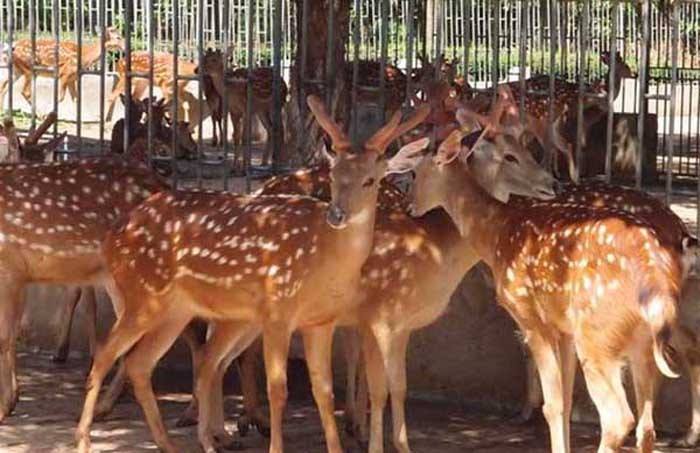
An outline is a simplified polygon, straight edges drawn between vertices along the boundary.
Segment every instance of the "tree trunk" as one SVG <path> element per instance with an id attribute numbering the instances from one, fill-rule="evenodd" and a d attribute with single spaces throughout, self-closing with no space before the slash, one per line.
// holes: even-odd
<path id="1" fill-rule="evenodd" d="M 301 74 L 303 50 L 303 0 L 295 0 L 297 16 L 297 47 L 294 64 L 291 73 L 291 101 L 288 106 L 287 115 L 290 133 L 289 148 L 295 150 L 292 165 L 307 164 L 315 161 L 322 142 L 319 128 L 308 110 L 305 97 L 313 93 L 324 99 L 329 88 L 333 99 L 330 113 L 337 117 L 343 106 L 339 95 L 343 90 L 343 67 L 345 59 L 346 46 L 349 29 L 351 0 L 308 0 L 308 18 L 306 46 L 306 74 Z M 331 66 L 333 75 L 333 79 L 330 87 L 322 86 L 308 81 L 324 81 L 328 79 L 326 72 L 328 65 L 328 28 L 329 8 L 331 8 L 334 25 L 332 40 L 333 49 Z M 305 119 L 302 113 L 306 113 Z"/>

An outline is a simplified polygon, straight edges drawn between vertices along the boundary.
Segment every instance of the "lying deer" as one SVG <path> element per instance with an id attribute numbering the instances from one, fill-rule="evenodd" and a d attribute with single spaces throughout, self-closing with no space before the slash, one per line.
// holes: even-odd
<path id="1" fill-rule="evenodd" d="M 131 213 L 128 222 L 106 239 L 102 250 L 111 274 L 110 290 L 123 304 L 116 325 L 96 355 L 88 381 L 88 392 L 76 437 L 81 453 L 89 450 L 89 430 L 102 379 L 118 357 L 125 354 L 125 368 L 158 447 L 167 452 L 177 451 L 164 429 L 149 379 L 155 363 L 195 315 L 214 322 L 214 333 L 207 343 L 195 393 L 199 404 L 199 437 L 205 452 L 215 451 L 218 442 L 211 430 L 224 431 L 222 413 L 210 414 L 222 392 L 209 393 L 213 382 L 220 383 L 229 361 L 263 333 L 271 418 L 271 452 L 282 452 L 282 413 L 286 400 L 286 354 L 292 332 L 300 328 L 304 336 L 314 395 L 321 414 L 329 452 L 342 452 L 334 418 L 330 363 L 331 342 L 334 324 L 355 301 L 361 266 L 369 256 L 378 186 L 387 165 L 382 153 L 394 139 L 422 121 L 429 112 L 424 107 L 402 125 L 399 113 L 360 148 L 353 148 L 346 136 L 331 119 L 320 100 L 310 96 L 309 105 L 316 118 L 331 134 L 336 157 L 332 163 L 333 197 L 330 205 L 307 197 L 251 197 L 211 193 L 191 193 L 154 196 Z M 342 273 L 335 266 L 342 261 Z"/>
<path id="2" fill-rule="evenodd" d="M 654 440 L 652 412 L 654 392 L 660 371 L 668 377 L 677 377 L 679 368 L 670 342 L 676 331 L 676 317 L 683 265 L 678 244 L 668 243 L 645 222 L 619 210 L 594 209 L 574 204 L 541 201 L 531 202 L 526 209 L 508 206 L 489 196 L 475 184 L 474 177 L 463 164 L 476 146 L 498 127 L 502 105 L 496 108 L 489 125 L 473 147 L 465 146 L 458 150 L 441 149 L 435 157 L 426 156 L 415 166 L 416 178 L 411 195 L 413 215 L 420 215 L 438 206 L 444 207 L 462 235 L 472 234 L 475 251 L 492 268 L 499 302 L 517 321 L 533 354 L 542 381 L 545 403 L 543 411 L 550 427 L 551 449 L 556 452 L 570 452 L 569 425 L 576 355 L 581 361 L 588 388 L 601 418 L 600 452 L 618 451 L 634 422 L 621 381 L 621 367 L 625 358 L 630 359 L 638 408 L 637 444 L 641 452 L 652 452 Z M 507 93 L 500 91 L 499 96 L 507 100 Z"/>
<path id="3" fill-rule="evenodd" d="M 31 83 L 34 77 L 33 67 L 37 66 L 41 69 L 34 69 L 37 76 L 55 78 L 54 69 L 58 67 L 59 102 L 63 102 L 67 89 L 73 98 L 77 100 L 78 58 L 78 47 L 76 42 L 66 40 L 58 42 L 58 62 L 55 56 L 56 41 L 52 39 L 38 39 L 35 43 L 35 59 L 32 58 L 32 42 L 29 38 L 15 41 L 13 51 L 13 83 L 20 78 L 24 77 L 22 92 L 23 96 L 30 105 L 33 101 L 31 95 Z M 81 65 L 83 69 L 89 68 L 97 63 L 102 55 L 101 39 L 91 43 L 82 44 Z M 106 28 L 105 51 L 124 51 L 124 41 L 116 27 Z M 9 79 L 0 82 L 0 105 L 2 105 L 10 83 Z"/>

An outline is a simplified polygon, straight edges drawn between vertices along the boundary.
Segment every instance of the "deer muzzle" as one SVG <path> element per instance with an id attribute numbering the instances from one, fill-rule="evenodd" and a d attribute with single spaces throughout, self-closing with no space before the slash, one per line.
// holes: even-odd
<path id="1" fill-rule="evenodd" d="M 332 228 L 339 229 L 345 228 L 347 224 L 347 215 L 343 209 L 332 203 L 328 208 L 326 216 L 326 221 Z"/>

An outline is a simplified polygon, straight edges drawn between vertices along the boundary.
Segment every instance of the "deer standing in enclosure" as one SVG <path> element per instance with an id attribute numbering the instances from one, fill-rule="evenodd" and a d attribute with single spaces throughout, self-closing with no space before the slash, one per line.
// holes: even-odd
<path id="1" fill-rule="evenodd" d="M 238 146 L 241 142 L 243 124 L 242 119 L 246 116 L 248 84 L 248 68 L 239 68 L 225 73 L 225 55 L 219 50 L 210 50 L 204 54 L 201 70 L 204 76 L 210 80 L 219 98 L 227 102 L 226 108 L 233 124 L 234 166 L 237 166 L 240 156 L 240 150 Z M 267 141 L 265 151 L 262 158 L 262 165 L 268 165 L 272 154 L 272 138 L 275 133 L 284 141 L 284 129 L 281 123 L 279 132 L 273 129 L 273 111 L 274 107 L 272 98 L 273 90 L 273 70 L 268 67 L 257 67 L 252 70 L 250 74 L 252 89 L 252 105 L 251 118 L 257 116 L 260 120 L 267 133 Z M 285 105 L 287 94 L 287 87 L 285 82 L 281 80 L 280 92 L 281 104 L 280 109 Z"/>
<path id="2" fill-rule="evenodd" d="M 153 79 L 155 87 L 159 88 L 162 96 L 168 104 L 174 97 L 174 55 L 167 52 L 155 52 L 153 60 Z M 176 87 L 178 104 L 176 105 L 178 121 L 182 121 L 186 118 L 184 104 L 187 103 L 189 110 L 188 121 L 191 129 L 198 126 L 201 114 L 200 104 L 196 97 L 186 90 L 190 80 L 177 80 Z M 127 77 L 126 71 L 127 67 L 125 58 L 121 58 L 117 63 L 118 81 L 108 98 L 108 108 L 105 121 L 111 121 L 115 105 L 120 95 L 125 93 Z M 131 52 L 131 72 L 143 74 L 148 74 L 151 67 L 151 59 L 149 53 L 145 51 Z M 142 78 L 132 78 L 132 99 L 141 99 L 147 95 L 150 80 Z M 196 74 L 197 64 L 183 59 L 178 59 L 178 77 L 190 77 Z"/>
<path id="3" fill-rule="evenodd" d="M 370 453 L 383 452 L 382 418 L 387 396 L 391 394 L 394 444 L 398 452 L 409 452 L 404 410 L 406 391 L 406 349 L 411 332 L 435 321 L 445 310 L 452 294 L 464 275 L 480 259 L 473 252 L 470 237 L 460 238 L 449 218 L 438 212 L 413 221 L 396 201 L 396 190 L 390 186 L 381 188 L 373 249 L 362 270 L 361 285 L 363 300 L 352 314 L 346 317 L 362 332 L 372 404 Z M 537 165 L 528 152 L 507 137 L 495 144 L 485 144 L 471 161 L 469 167 L 482 176 L 479 181 L 489 193 L 506 201 L 510 193 L 547 198 L 554 197 L 552 176 Z M 296 175 L 273 180 L 264 187 L 262 193 L 309 192 L 324 199 L 329 197 L 327 171 L 322 167 Z M 405 147 L 390 161 L 389 172 L 401 172 L 410 169 L 410 161 L 422 157 L 421 150 L 427 146 L 428 139 L 422 139 Z M 440 146 L 458 146 L 462 135 L 458 130 Z M 355 392 L 351 390 L 347 396 L 351 402 Z M 355 378 L 349 375 L 349 383 Z"/>
<path id="4" fill-rule="evenodd" d="M 69 91 L 73 99 L 77 101 L 77 80 L 79 76 L 78 65 L 78 44 L 74 41 L 59 41 L 58 61 L 56 61 L 55 54 L 56 41 L 52 39 L 42 39 L 36 40 L 35 47 L 36 51 L 34 60 L 32 57 L 32 42 L 29 38 L 15 41 L 13 51 L 13 83 L 20 78 L 25 77 L 21 93 L 28 103 L 32 104 L 31 84 L 34 77 L 33 68 L 38 65 L 41 69 L 35 69 L 37 76 L 54 78 L 54 68 L 58 67 L 59 102 L 64 100 L 66 91 Z M 82 45 L 81 68 L 85 69 L 94 65 L 100 60 L 102 53 L 101 40 Z M 122 51 L 124 47 L 124 42 L 116 27 L 107 27 L 106 32 L 105 51 Z M 5 80 L 0 83 L 0 105 L 4 103 L 4 98 L 10 85 L 10 80 Z"/>
<path id="5" fill-rule="evenodd" d="M 194 316 L 214 322 L 214 332 L 205 349 L 195 394 L 200 405 L 199 438 L 205 451 L 215 451 L 217 440 L 209 418 L 212 402 L 221 398 L 220 390 L 211 395 L 212 381 L 220 383 L 229 361 L 262 332 L 270 402 L 271 452 L 282 452 L 282 414 L 286 401 L 286 361 L 291 333 L 298 329 L 303 333 L 315 400 L 320 411 L 329 452 L 342 452 L 334 418 L 330 362 L 331 343 L 335 322 L 355 303 L 361 268 L 370 251 L 378 189 L 386 164 L 383 154 L 389 143 L 419 123 L 428 115 L 428 108 L 419 109 L 405 124 L 398 113 L 360 148 L 353 148 L 347 137 L 330 118 L 319 99 L 309 97 L 309 107 L 331 137 L 337 155 L 332 165 L 333 195 L 330 205 L 307 197 L 249 197 L 226 194 L 198 193 L 154 196 L 131 213 L 129 221 L 106 240 L 102 250 L 111 273 L 114 293 L 124 304 L 116 324 L 102 348 L 97 352 L 88 381 L 88 392 L 76 437 L 81 452 L 89 451 L 89 429 L 102 380 L 117 358 L 126 353 L 125 368 L 158 446 L 166 452 L 176 451 L 164 428 L 149 381 L 155 363 Z M 224 425 L 215 420 L 214 427 Z"/>
<path id="6" fill-rule="evenodd" d="M 447 150 L 421 160 L 416 167 L 416 179 L 411 194 L 413 215 L 419 215 L 443 205 L 462 235 L 472 234 L 475 251 L 492 268 L 499 302 L 517 321 L 533 354 L 542 382 L 545 399 L 544 413 L 550 428 L 551 449 L 555 452 L 570 452 L 569 425 L 576 355 L 581 361 L 588 389 L 601 417 L 601 437 L 599 452 L 618 451 L 634 422 L 621 381 L 621 368 L 625 358 L 630 359 L 638 408 L 637 443 L 640 451 L 647 453 L 653 450 L 654 436 L 652 413 L 654 392 L 659 370 L 668 377 L 678 376 L 670 341 L 676 330 L 677 303 L 682 279 L 682 260 L 678 244 L 669 244 L 646 223 L 621 211 L 588 208 L 584 206 L 542 201 L 531 202 L 526 209 L 507 206 L 490 197 L 477 185 L 463 161 L 469 158 L 470 148 Z M 486 139 L 496 118 L 500 118 L 497 107 L 481 140 Z M 499 97 L 508 98 L 507 92 L 501 91 Z"/>
<path id="7" fill-rule="evenodd" d="M 18 324 L 23 310 L 23 290 L 28 283 L 87 284 L 98 284 L 105 270 L 100 255 L 100 244 L 108 230 L 128 211 L 150 194 L 165 188 L 149 170 L 125 164 L 119 160 L 108 159 L 100 161 L 81 161 L 57 164 L 11 164 L 0 166 L 0 246 L 2 283 L 0 287 L 0 421 L 10 414 L 17 402 L 18 392 L 15 365 L 15 347 Z M 47 193 L 58 193 L 50 198 Z"/>
<path id="8" fill-rule="evenodd" d="M 519 81 L 502 84 L 510 89 L 518 106 L 520 102 L 520 98 L 524 96 L 524 122 L 517 124 L 517 133 L 521 134 L 526 131 L 534 137 L 545 150 L 550 140 L 548 136 L 551 131 L 551 142 L 562 154 L 567 163 L 569 176 L 574 180 L 576 173 L 572 144 L 565 138 L 567 128 L 571 128 L 576 119 L 579 89 L 578 85 L 555 77 L 554 84 L 554 97 L 550 99 L 549 95 L 522 93 Z M 584 110 L 590 109 L 594 112 L 585 117 L 583 130 L 577 132 L 576 138 L 585 144 L 588 129 L 608 112 L 607 95 L 598 99 L 584 99 Z M 473 99 L 466 101 L 466 106 L 477 113 L 484 114 L 488 111 L 494 92 L 491 90 L 477 94 Z M 615 83 L 612 88 L 614 98 L 618 97 L 623 77 L 633 77 L 632 71 L 617 52 L 616 59 Z M 538 75 L 525 80 L 525 91 L 549 92 L 550 75 Z M 587 88 L 585 92 L 594 92 L 602 96 L 608 93 L 609 74 L 603 82 Z M 609 65 L 611 56 L 606 52 L 602 52 L 601 59 L 604 64 Z M 549 115 L 550 102 L 552 110 L 551 122 Z"/>

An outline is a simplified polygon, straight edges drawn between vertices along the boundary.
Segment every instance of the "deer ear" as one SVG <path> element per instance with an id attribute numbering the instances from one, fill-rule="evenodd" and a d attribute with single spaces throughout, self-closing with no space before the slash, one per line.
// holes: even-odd
<path id="1" fill-rule="evenodd" d="M 430 143 L 430 139 L 426 137 L 403 146 L 398 152 L 398 153 L 389 160 L 387 169 L 384 175 L 395 174 L 401 174 L 413 170 L 420 162 L 425 155 L 427 147 Z"/>
<path id="2" fill-rule="evenodd" d="M 466 133 L 458 129 L 452 132 L 439 146 L 437 152 L 433 158 L 434 163 L 439 166 L 444 166 L 449 164 L 463 154 L 462 159 L 466 160 L 471 151 L 469 148 L 462 146 L 462 139 Z"/>
<path id="3" fill-rule="evenodd" d="M 324 160 L 328 163 L 331 168 L 333 167 L 337 156 L 333 150 L 332 152 L 332 146 L 324 133 L 322 140 L 321 149 L 321 155 Z"/>

